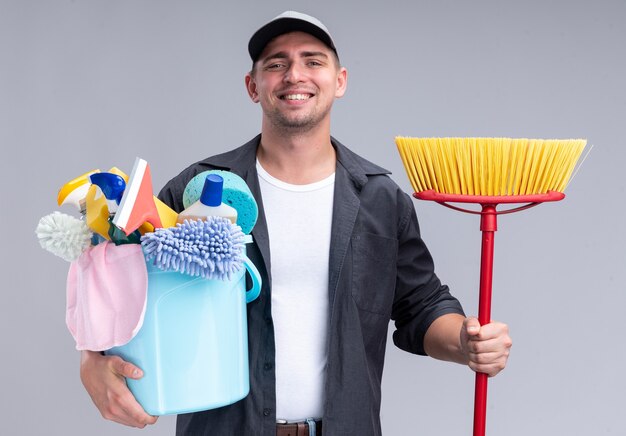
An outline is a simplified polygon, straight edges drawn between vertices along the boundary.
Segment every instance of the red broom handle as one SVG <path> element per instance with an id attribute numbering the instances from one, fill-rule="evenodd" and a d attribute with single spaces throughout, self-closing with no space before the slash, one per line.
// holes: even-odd
<path id="1" fill-rule="evenodd" d="M 494 237 L 497 230 L 497 217 L 495 204 L 482 204 L 481 221 L 482 242 L 481 255 L 480 284 L 478 321 L 482 325 L 489 323 L 491 319 L 492 282 L 494 251 Z M 474 436 L 485 436 L 486 420 L 487 392 L 488 380 L 487 374 L 481 373 L 476 373 L 475 392 L 474 423 Z"/>
<path id="2" fill-rule="evenodd" d="M 413 194 L 418 199 L 434 201 L 452 209 L 468 213 L 481 214 L 481 226 L 482 238 L 480 284 L 479 307 L 478 320 L 481 325 L 491 323 L 492 278 L 494 254 L 494 237 L 497 230 L 497 217 L 496 206 L 501 203 L 529 203 L 523 206 L 499 212 L 502 213 L 510 213 L 520 211 L 537 205 L 543 202 L 562 200 L 565 196 L 560 192 L 550 191 L 544 194 L 524 195 L 485 196 L 455 194 L 442 194 L 432 190 L 417 192 Z M 483 373 L 476 373 L 474 419 L 474 436 L 485 436 L 488 376 Z M 452 205 L 448 203 L 480 203 L 483 209 L 479 212 Z"/>

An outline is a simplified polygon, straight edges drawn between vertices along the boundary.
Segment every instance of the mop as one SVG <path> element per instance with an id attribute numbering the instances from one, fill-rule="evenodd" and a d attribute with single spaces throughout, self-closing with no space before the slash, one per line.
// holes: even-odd
<path id="1" fill-rule="evenodd" d="M 232 275 L 243 268 L 245 255 L 243 250 L 246 239 L 239 226 L 233 224 L 226 218 L 214 216 L 210 216 L 205 220 L 186 220 L 181 224 L 165 229 L 157 229 L 152 233 L 146 233 L 141 239 L 146 261 L 151 262 L 160 269 L 166 271 L 176 271 L 193 276 L 198 276 L 209 279 L 230 280 Z"/>

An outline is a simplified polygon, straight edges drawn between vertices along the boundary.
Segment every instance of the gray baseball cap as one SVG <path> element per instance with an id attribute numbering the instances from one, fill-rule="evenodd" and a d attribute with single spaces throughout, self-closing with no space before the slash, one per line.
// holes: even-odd
<path id="1" fill-rule="evenodd" d="M 279 15 L 257 30 L 250 39 L 248 45 L 248 50 L 252 60 L 256 62 L 266 46 L 273 38 L 286 33 L 297 31 L 305 32 L 317 38 L 330 48 L 337 54 L 336 48 L 330 33 L 324 24 L 316 18 L 309 15 L 293 11 L 286 11 Z"/>

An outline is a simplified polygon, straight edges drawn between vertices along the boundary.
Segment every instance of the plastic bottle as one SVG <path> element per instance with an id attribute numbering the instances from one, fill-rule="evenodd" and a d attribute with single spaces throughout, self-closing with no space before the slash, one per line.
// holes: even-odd
<path id="1" fill-rule="evenodd" d="M 177 222 L 182 223 L 186 219 L 190 220 L 205 219 L 209 216 L 219 216 L 227 218 L 234 224 L 236 224 L 237 218 L 237 210 L 230 206 L 222 203 L 223 178 L 216 174 L 209 174 L 206 178 L 202 193 L 200 199 L 181 212 L 178 216 Z"/>
<path id="2" fill-rule="evenodd" d="M 97 186 L 100 191 L 100 195 L 103 195 L 106 199 L 109 213 L 108 224 L 109 222 L 108 235 L 110 239 L 115 245 L 134 244 L 140 243 L 141 234 L 138 230 L 128 235 L 113 223 L 113 219 L 117 211 L 123 194 L 126 188 L 126 183 L 121 176 L 113 173 L 104 172 L 100 172 L 89 175 L 91 183 Z"/>

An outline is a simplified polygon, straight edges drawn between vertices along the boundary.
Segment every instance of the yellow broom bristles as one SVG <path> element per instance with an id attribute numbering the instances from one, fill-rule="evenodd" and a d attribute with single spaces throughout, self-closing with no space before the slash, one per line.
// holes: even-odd
<path id="1" fill-rule="evenodd" d="M 396 143 L 409 179 L 415 192 L 430 190 L 446 194 L 481 195 L 491 196 L 544 194 L 550 191 L 563 192 L 571 176 L 576 164 L 586 144 L 585 139 L 550 140 L 536 139 L 486 138 L 422 138 L 396 137 Z"/>

